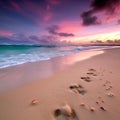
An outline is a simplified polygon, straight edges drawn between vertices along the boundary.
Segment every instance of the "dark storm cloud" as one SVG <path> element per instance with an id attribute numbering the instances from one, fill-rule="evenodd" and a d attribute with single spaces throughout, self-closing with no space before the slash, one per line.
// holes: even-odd
<path id="1" fill-rule="evenodd" d="M 91 25 L 101 24 L 100 23 L 98 20 L 97 16 L 94 16 L 92 11 L 86 11 L 88 12 L 83 12 L 81 15 L 83 22 L 82 24 L 86 26 Z"/>
<path id="2" fill-rule="evenodd" d="M 73 33 L 69 33 L 59 32 L 57 31 L 61 28 L 57 25 L 54 25 L 47 28 L 47 29 L 49 33 L 55 35 L 63 37 L 73 37 L 75 35 Z"/>
<path id="3" fill-rule="evenodd" d="M 119 9 L 120 5 L 119 7 L 120 3 L 120 0 L 93 0 L 90 5 L 91 9 L 82 13 L 81 16 L 82 20 L 82 24 L 86 26 L 98 24 L 100 24 L 99 20 L 98 22 L 98 17 L 94 15 L 95 13 L 104 11 L 106 15 L 111 15 L 112 17 L 112 14 L 116 14 L 116 13 Z"/>
<path id="4" fill-rule="evenodd" d="M 97 12 L 98 11 L 105 10 L 106 12 L 113 13 L 116 11 L 116 7 L 120 4 L 120 0 L 93 0 L 91 4 L 92 10 Z"/>

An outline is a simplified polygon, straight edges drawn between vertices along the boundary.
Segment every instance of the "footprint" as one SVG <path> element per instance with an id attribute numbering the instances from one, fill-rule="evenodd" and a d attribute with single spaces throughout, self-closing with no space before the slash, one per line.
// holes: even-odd
<path id="1" fill-rule="evenodd" d="M 87 72 L 88 75 L 97 76 L 96 71 L 95 69 L 89 69 L 88 71 L 90 72 Z"/>
<path id="2" fill-rule="evenodd" d="M 73 92 L 78 93 L 82 95 L 83 95 L 87 92 L 86 91 L 83 86 L 75 84 L 68 87 L 73 91 Z"/>
<path id="3" fill-rule="evenodd" d="M 54 112 L 54 116 L 56 120 L 79 120 L 77 114 L 76 116 L 76 111 L 75 113 L 74 109 L 72 109 L 67 103 L 66 105 L 62 107 L 55 110 Z"/>
<path id="4" fill-rule="evenodd" d="M 95 72 L 97 70 L 90 68 L 92 69 L 87 70 L 90 71 Z"/>
<path id="5" fill-rule="evenodd" d="M 90 75 L 94 75 L 94 73 L 93 72 L 89 72 L 86 74 Z"/>
<path id="6" fill-rule="evenodd" d="M 81 79 L 87 82 L 91 82 L 91 81 L 90 77 L 86 76 L 88 77 L 81 77 Z"/>
<path id="7" fill-rule="evenodd" d="M 100 108 L 101 110 L 106 111 L 106 109 L 105 108 L 101 106 Z"/>
<path id="8" fill-rule="evenodd" d="M 109 91 L 110 90 L 114 87 L 112 86 L 110 81 L 106 81 L 103 85 L 103 86 L 107 88 L 105 90 Z"/>

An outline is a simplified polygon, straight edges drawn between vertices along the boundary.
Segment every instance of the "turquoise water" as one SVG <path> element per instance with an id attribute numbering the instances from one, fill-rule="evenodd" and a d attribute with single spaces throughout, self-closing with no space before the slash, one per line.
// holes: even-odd
<path id="1" fill-rule="evenodd" d="M 40 46 L 36 45 L 38 46 L 32 45 L 34 46 L 26 45 L 0 45 L 0 68 L 4 68 L 17 65 L 29 62 L 34 62 L 39 61 L 48 60 L 55 57 L 68 55 L 71 54 L 77 53 L 81 51 L 91 49 L 108 48 L 108 46 L 89 46 L 85 47 L 81 46 L 68 46 L 64 47 L 48 46 Z"/>

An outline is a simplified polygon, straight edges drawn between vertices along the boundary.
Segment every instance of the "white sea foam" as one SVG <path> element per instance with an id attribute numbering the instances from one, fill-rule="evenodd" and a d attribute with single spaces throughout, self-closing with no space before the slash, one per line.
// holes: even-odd
<path id="1" fill-rule="evenodd" d="M 83 50 L 105 48 L 107 47 L 93 46 L 83 47 L 81 46 L 77 47 L 73 46 L 69 47 L 49 47 L 51 48 L 45 47 L 34 47 L 30 46 L 30 47 L 24 49 L 24 47 L 21 49 L 7 49 L 1 50 L 0 48 L 0 68 L 4 68 L 17 65 L 29 62 L 34 62 L 39 61 L 48 60 L 55 57 L 69 55 L 69 54 L 73 54 L 79 52 Z"/>

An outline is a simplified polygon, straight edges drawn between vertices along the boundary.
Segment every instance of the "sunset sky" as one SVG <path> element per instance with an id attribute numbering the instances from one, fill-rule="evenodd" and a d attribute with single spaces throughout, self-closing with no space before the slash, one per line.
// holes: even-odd
<path id="1" fill-rule="evenodd" d="M 92 43 L 101 43 L 101 41 L 111 43 L 111 39 L 112 40 L 116 42 L 120 42 L 120 0 L 0 0 L 0 44 L 69 44 Z"/>

